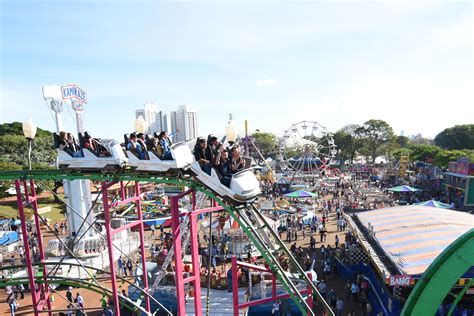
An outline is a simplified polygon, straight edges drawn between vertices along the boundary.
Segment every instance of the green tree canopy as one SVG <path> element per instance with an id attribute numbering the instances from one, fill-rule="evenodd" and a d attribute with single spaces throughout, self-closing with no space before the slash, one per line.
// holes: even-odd
<path id="1" fill-rule="evenodd" d="M 270 156 L 274 157 L 276 155 L 278 147 L 277 137 L 271 133 L 261 132 L 257 132 L 253 134 L 252 133 L 251 138 L 255 145 L 258 149 L 264 158 L 266 158 Z M 255 158 L 260 158 L 257 157 L 257 153 L 253 152 L 253 148 L 249 148 L 249 150 Z"/>
<path id="2" fill-rule="evenodd" d="M 474 149 L 474 124 L 468 124 L 464 125 L 457 125 L 453 127 L 444 130 L 436 136 L 434 140 L 435 144 L 443 148 L 451 150 L 455 149 L 459 150 L 466 149 Z"/>
<path id="3" fill-rule="evenodd" d="M 372 158 L 372 162 L 375 162 L 376 157 L 380 155 L 385 146 L 390 144 L 392 142 L 394 135 L 392 127 L 385 121 L 381 120 L 372 119 L 364 123 L 362 127 L 361 133 L 363 136 L 363 144 L 366 154 Z"/>
<path id="4" fill-rule="evenodd" d="M 18 122 L 15 122 L 10 124 L 6 123 L 0 125 L 0 162 L 5 162 L 14 163 L 20 166 L 24 167 L 28 165 L 27 158 L 28 146 L 27 141 L 23 135 L 22 128 L 22 124 Z M 54 164 L 56 157 L 56 152 L 53 145 L 53 138 L 51 132 L 38 128 L 36 136 L 33 141 L 31 158 L 33 164 L 39 167 L 46 167 Z"/>

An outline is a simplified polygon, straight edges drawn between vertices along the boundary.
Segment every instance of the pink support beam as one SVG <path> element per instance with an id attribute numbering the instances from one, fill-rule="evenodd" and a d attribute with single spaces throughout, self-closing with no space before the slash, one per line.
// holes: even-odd
<path id="1" fill-rule="evenodd" d="M 181 254 L 182 253 L 181 244 L 179 214 L 178 199 L 185 195 L 181 194 L 179 196 L 175 196 L 171 197 L 171 204 L 172 226 L 173 245 L 174 249 L 175 269 L 176 291 L 177 300 L 178 306 L 178 316 L 186 316 L 185 297 L 183 278 L 183 264 Z"/>
<path id="2" fill-rule="evenodd" d="M 137 220 L 115 229 L 111 229 L 111 234 L 112 236 L 123 231 L 134 227 L 142 224 L 144 223 L 139 220 Z M 137 208 L 138 210 L 138 206 L 137 204 Z"/>
<path id="3" fill-rule="evenodd" d="M 26 267 L 29 281 L 29 285 L 31 293 L 32 303 L 35 315 L 38 315 L 37 309 L 38 297 L 38 293 L 35 282 L 30 250 L 27 230 L 26 223 L 26 218 L 24 213 L 23 200 L 21 191 L 20 180 L 15 180 L 15 186 L 17 194 L 17 202 L 19 210 L 19 214 L 21 223 L 21 230 L 23 242 L 25 253 Z M 25 195 L 29 194 L 25 189 Z"/>
<path id="4" fill-rule="evenodd" d="M 140 192 L 140 188 L 139 183 L 135 180 L 135 197 L 139 197 L 138 198 L 136 206 L 137 206 L 138 220 L 140 228 L 139 232 L 140 244 L 141 261 L 143 274 L 142 276 L 143 284 L 143 288 L 148 294 L 148 278 L 146 264 L 146 255 L 144 245 L 145 244 L 144 237 L 144 232 L 143 215 L 141 207 Z M 150 312 L 150 300 L 149 296 L 146 296 L 146 310 Z"/>
<path id="5" fill-rule="evenodd" d="M 40 262 L 43 263 L 45 262 L 45 255 L 44 250 L 42 233 L 41 231 L 40 218 L 38 214 L 38 209 L 37 198 L 33 179 L 30 180 L 31 200 L 28 196 L 27 190 L 24 194 L 27 196 L 31 206 L 32 206 L 34 215 L 34 219 L 37 235 L 38 233 L 38 247 L 40 258 Z M 43 279 L 44 283 L 39 286 L 43 289 L 43 295 L 42 299 L 45 300 L 49 311 L 51 310 L 51 303 L 49 299 L 49 287 L 46 281 L 47 271 L 46 265 L 42 265 L 43 275 Z M 47 313 L 52 316 L 52 312 Z"/>
<path id="6" fill-rule="evenodd" d="M 135 197 L 128 198 L 123 200 L 114 202 L 109 204 L 110 207 L 116 207 L 121 205 L 128 204 L 134 202 L 136 202 L 140 200 L 140 197 L 135 196 Z"/>
<path id="7" fill-rule="evenodd" d="M 107 194 L 107 190 L 108 186 L 106 182 L 102 182 L 102 194 L 104 214 L 106 234 L 107 234 L 107 242 L 109 261 L 109 265 L 111 281 L 112 289 L 112 298 L 114 303 L 115 309 L 115 315 L 120 316 L 120 307 L 118 294 L 118 290 L 116 276 L 115 265 L 113 253 L 112 234 L 111 222 L 110 209 Z"/>
<path id="8" fill-rule="evenodd" d="M 224 208 L 220 206 L 214 206 L 216 207 L 212 207 L 198 210 L 192 212 L 195 214 L 198 215 L 205 213 L 208 213 L 217 211 L 221 211 L 225 209 Z M 186 213 L 182 214 L 179 215 L 184 216 Z"/>
<path id="9" fill-rule="evenodd" d="M 197 221 L 195 213 L 190 213 L 190 227 L 191 249 L 192 273 L 194 280 L 194 301 L 195 315 L 198 315 L 202 313 L 201 291 L 200 276 L 200 264 L 198 254 L 199 250 L 198 237 Z M 195 208 L 195 199 L 194 197 L 193 206 L 193 211 Z"/>
<path id="10" fill-rule="evenodd" d="M 123 181 L 120 181 L 120 197 L 123 202 L 126 198 L 125 189 L 125 185 L 124 187 Z"/>
<path id="11" fill-rule="evenodd" d="M 233 311 L 234 316 L 239 316 L 239 307 L 238 286 L 238 273 L 237 260 L 235 256 L 232 256 L 231 260 L 232 264 L 232 281 L 233 301 Z"/>
<path id="12" fill-rule="evenodd" d="M 290 298 L 290 294 L 283 294 L 277 295 L 276 290 L 276 276 L 270 269 L 236 260 L 235 256 L 232 256 L 232 274 L 233 296 L 234 316 L 238 316 L 239 310 L 253 306 L 264 304 L 278 300 Z M 238 289 L 237 270 L 239 266 L 243 266 L 253 270 L 272 273 L 272 296 L 268 298 L 260 299 L 242 303 L 243 304 L 239 304 L 238 300 Z M 312 290 L 310 285 L 308 283 L 308 288 L 299 291 L 301 295 L 308 295 L 307 302 L 310 308 L 312 308 Z"/>

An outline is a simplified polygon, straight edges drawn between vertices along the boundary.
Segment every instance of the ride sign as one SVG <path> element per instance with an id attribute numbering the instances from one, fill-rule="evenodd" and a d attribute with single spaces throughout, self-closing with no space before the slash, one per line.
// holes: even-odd
<path id="1" fill-rule="evenodd" d="M 86 92 L 77 86 L 73 84 L 65 86 L 61 87 L 62 98 L 65 99 L 74 99 L 78 101 L 80 103 L 87 103 L 87 96 Z"/>
<path id="2" fill-rule="evenodd" d="M 409 275 L 396 275 L 386 278 L 386 283 L 390 286 L 398 286 L 405 287 L 409 286 L 413 284 L 413 278 Z"/>

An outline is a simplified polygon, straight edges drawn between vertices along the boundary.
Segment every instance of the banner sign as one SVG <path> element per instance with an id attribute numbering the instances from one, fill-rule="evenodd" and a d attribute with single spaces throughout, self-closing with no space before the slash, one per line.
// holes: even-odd
<path id="1" fill-rule="evenodd" d="M 87 96 L 86 92 L 77 86 L 73 84 L 65 86 L 61 87 L 62 98 L 65 99 L 75 99 L 81 103 L 87 103 Z"/>
<path id="2" fill-rule="evenodd" d="M 414 279 L 409 275 L 395 275 L 387 278 L 386 279 L 386 283 L 390 286 L 397 286 L 406 287 L 414 284 Z"/>

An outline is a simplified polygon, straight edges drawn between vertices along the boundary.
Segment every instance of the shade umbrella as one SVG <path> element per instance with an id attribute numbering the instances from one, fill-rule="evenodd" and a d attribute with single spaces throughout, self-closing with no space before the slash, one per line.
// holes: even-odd
<path id="1" fill-rule="evenodd" d="M 286 197 L 297 198 L 311 198 L 316 196 L 316 194 L 306 191 L 302 190 L 298 190 L 293 192 L 285 194 Z"/>
<path id="2" fill-rule="evenodd" d="M 439 201 L 434 200 L 430 200 L 428 201 L 422 201 L 424 202 L 415 203 L 415 205 L 426 206 L 434 207 L 439 208 L 448 209 L 452 209 L 454 205 L 452 204 L 443 203 Z"/>
<path id="3" fill-rule="evenodd" d="M 394 192 L 416 192 L 421 190 L 414 188 L 410 186 L 404 185 L 400 185 L 402 186 L 397 186 L 389 189 L 387 190 Z"/>

